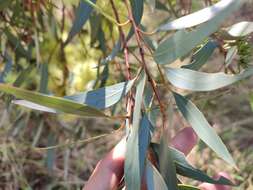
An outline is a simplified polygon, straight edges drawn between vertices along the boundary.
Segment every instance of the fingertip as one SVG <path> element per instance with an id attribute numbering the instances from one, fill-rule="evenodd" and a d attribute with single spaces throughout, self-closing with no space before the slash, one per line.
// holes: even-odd
<path id="1" fill-rule="evenodd" d="M 191 127 L 187 127 L 183 129 L 172 139 L 172 146 L 182 152 L 186 155 L 189 154 L 189 153 L 197 143 L 198 139 L 197 135 Z"/>

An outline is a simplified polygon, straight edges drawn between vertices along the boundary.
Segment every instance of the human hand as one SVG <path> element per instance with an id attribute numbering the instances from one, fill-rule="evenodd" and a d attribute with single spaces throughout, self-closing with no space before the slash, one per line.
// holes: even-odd
<path id="1" fill-rule="evenodd" d="M 117 188 L 123 176 L 124 172 L 124 164 L 126 148 L 126 139 L 124 138 L 99 162 L 93 172 L 83 190 L 113 190 Z M 173 147 L 177 149 L 187 155 L 197 143 L 197 137 L 192 128 L 188 127 L 182 130 L 173 138 L 171 143 Z M 202 190 L 231 190 L 230 186 L 225 186 L 203 183 L 198 187 Z M 219 173 L 216 177 L 224 176 L 223 177 L 229 178 L 228 174 L 223 173 Z"/>

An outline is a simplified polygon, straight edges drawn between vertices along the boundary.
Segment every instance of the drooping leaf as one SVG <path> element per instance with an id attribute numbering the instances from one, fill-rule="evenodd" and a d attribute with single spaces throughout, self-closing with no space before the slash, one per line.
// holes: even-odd
<path id="1" fill-rule="evenodd" d="M 234 185 L 231 181 L 221 176 L 219 179 L 214 179 L 210 177 L 202 171 L 193 167 L 187 160 L 184 154 L 176 149 L 171 147 L 167 147 L 167 151 L 171 154 L 176 166 L 176 170 L 178 174 L 186 177 L 194 179 L 199 181 L 204 182 L 215 184 L 228 185 Z M 155 143 L 151 143 L 151 146 L 158 157 L 159 153 L 160 145 Z"/>
<path id="2" fill-rule="evenodd" d="M 235 24 L 227 29 L 223 35 L 225 35 L 225 39 L 234 39 L 247 36 L 248 35 L 252 33 L 253 31 L 253 22 L 250 22 L 244 21 L 242 22 L 238 22 L 240 23 Z"/>
<path id="3" fill-rule="evenodd" d="M 121 42 L 119 39 L 118 41 L 113 48 L 111 53 L 104 59 L 100 62 L 103 64 L 105 64 L 113 60 L 121 50 Z"/>
<path id="4" fill-rule="evenodd" d="M 198 50 L 194 56 L 193 54 L 193 59 L 192 63 L 188 65 L 185 65 L 181 68 L 184 68 L 194 70 L 198 70 L 206 63 L 213 53 L 217 46 L 217 44 L 213 41 L 208 41 L 199 51 Z"/>
<path id="5" fill-rule="evenodd" d="M 204 142 L 215 152 L 224 160 L 228 163 L 234 166 L 236 166 L 232 157 L 229 153 L 226 147 L 220 138 L 216 133 L 214 129 L 212 128 L 198 108 L 189 100 L 182 96 L 176 93 L 174 93 L 174 95 L 176 102 L 178 108 L 184 117 L 191 125 L 194 130 L 200 139 Z"/>
<path id="6" fill-rule="evenodd" d="M 158 31 L 162 31 L 177 30 L 189 28 L 201 24 L 210 20 L 215 17 L 215 16 L 221 12 L 226 11 L 226 9 L 230 4 L 233 1 L 231 0 L 222 0 L 212 6 L 208 7 L 193 13 L 182 17 L 175 20 L 171 22 L 167 23 L 163 25 L 158 28 Z"/>
<path id="7" fill-rule="evenodd" d="M 76 11 L 75 19 L 73 23 L 72 27 L 70 31 L 67 39 L 65 43 L 66 44 L 70 42 L 74 36 L 80 32 L 82 28 L 85 24 L 89 18 L 90 15 L 93 9 L 93 7 L 89 5 L 89 4 L 81 0 Z M 96 0 L 90 0 L 94 3 L 96 3 Z"/>
<path id="8" fill-rule="evenodd" d="M 176 171 L 176 167 L 172 156 L 171 152 L 167 151 L 168 144 L 167 140 L 168 138 L 166 134 L 166 131 L 163 131 L 163 133 L 159 148 L 159 171 L 167 185 L 168 189 L 178 190 L 177 181 Z"/>
<path id="9" fill-rule="evenodd" d="M 237 55 L 238 49 L 236 46 L 232 46 L 232 47 L 228 49 L 225 60 L 225 63 L 226 67 L 230 65 L 236 56 Z"/>
<path id="10" fill-rule="evenodd" d="M 134 19 L 136 24 L 139 25 L 141 21 L 143 15 L 144 5 L 144 0 L 130 0 L 132 12 L 133 12 Z"/>
<path id="11" fill-rule="evenodd" d="M 81 93 L 69 96 L 62 97 L 64 98 L 62 99 L 70 100 L 76 103 L 80 104 L 84 104 L 97 109 L 104 109 L 109 107 L 117 103 L 118 102 L 128 93 L 132 86 L 134 82 L 134 80 L 130 80 L 132 81 L 119 83 L 111 86 L 106 87 L 91 91 Z M 52 113 L 57 113 L 57 110 L 45 107 L 45 106 L 34 104 L 34 102 L 31 102 L 23 100 L 16 100 L 12 102 L 29 108 L 41 111 Z"/>
<path id="12" fill-rule="evenodd" d="M 147 161 L 145 169 L 145 175 L 146 179 L 147 187 L 148 190 L 169 190 L 163 178 L 159 172 L 150 162 L 151 161 Z"/>
<path id="13" fill-rule="evenodd" d="M 242 3 L 244 0 L 240 1 L 236 0 L 228 0 L 228 4 L 224 9 L 224 10 L 220 12 L 208 22 L 202 24 L 192 31 L 188 32 L 184 30 L 181 30 L 177 32 L 159 45 L 157 49 L 154 54 L 154 58 L 157 63 L 160 64 L 169 64 L 176 60 L 177 59 L 182 57 L 186 55 L 191 52 L 192 49 L 199 44 L 207 37 L 213 33 L 218 30 L 219 27 L 224 20 L 226 18 L 234 11 L 239 8 Z"/>
<path id="14" fill-rule="evenodd" d="M 58 97 L 45 95 L 45 94 L 35 92 L 26 90 L 8 85 L 2 84 L 0 84 L 0 91 L 10 94 L 16 97 L 17 98 L 23 99 L 28 101 L 42 106 L 51 108 L 55 109 L 60 112 L 76 115 L 90 117 L 110 117 L 108 116 L 107 116 L 102 112 L 92 107 L 83 104 L 77 103 L 73 101 Z"/>
<path id="15" fill-rule="evenodd" d="M 134 109 L 133 118 L 133 123 L 131 129 L 130 134 L 127 140 L 126 151 L 126 155 L 130 155 L 132 156 L 127 156 L 125 160 L 124 170 L 125 174 L 125 181 L 127 189 L 140 189 L 141 187 L 141 182 L 142 176 L 144 169 L 146 157 L 146 152 L 149 144 L 150 138 L 149 129 L 148 124 L 149 126 L 149 122 L 146 116 L 144 116 L 142 120 L 141 119 L 141 108 L 144 90 L 146 81 L 146 76 L 143 72 L 140 80 L 136 88 L 136 92 Z M 140 121 L 141 120 L 141 124 Z"/>
<path id="16" fill-rule="evenodd" d="M 221 73 L 207 73 L 180 68 L 166 68 L 166 76 L 167 78 L 175 87 L 187 90 L 196 91 L 209 91 L 218 89 L 232 84 L 240 80 L 244 79 L 253 75 L 253 68 L 249 68 L 245 69 L 242 73 L 234 75 L 232 75 Z"/>

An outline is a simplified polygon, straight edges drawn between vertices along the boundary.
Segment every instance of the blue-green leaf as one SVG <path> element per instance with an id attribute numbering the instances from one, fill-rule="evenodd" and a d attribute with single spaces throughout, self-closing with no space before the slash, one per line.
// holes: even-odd
<path id="1" fill-rule="evenodd" d="M 206 38 L 213 33 L 218 30 L 219 27 L 224 20 L 226 18 L 234 11 L 239 8 L 242 3 L 244 0 L 240 1 L 236 0 L 228 0 L 229 4 L 225 7 L 223 11 L 220 12 L 208 22 L 202 24 L 192 31 L 188 32 L 184 30 L 181 30 L 177 32 L 159 45 L 157 49 L 154 54 L 154 58 L 157 63 L 160 64 L 169 64 L 176 60 L 177 59 L 187 55 L 189 53 L 190 53 L 193 48 L 199 44 Z"/>
<path id="2" fill-rule="evenodd" d="M 182 17 L 175 20 L 171 22 L 167 23 L 163 25 L 158 28 L 158 31 L 163 31 L 176 30 L 188 28 L 201 24 L 210 20 L 216 16 L 218 14 L 223 11 L 226 11 L 226 9 L 230 4 L 233 0 L 222 0 L 212 6 L 208 7 L 193 13 Z"/>
<path id="3" fill-rule="evenodd" d="M 149 162 L 151 161 L 147 161 L 145 171 L 145 176 L 147 185 L 147 189 L 150 190 L 169 190 L 163 178 L 156 168 Z"/>
<path id="4" fill-rule="evenodd" d="M 144 116 L 140 125 L 141 113 L 141 108 L 143 97 L 144 90 L 146 81 L 146 76 L 143 72 L 140 80 L 137 86 L 136 92 L 134 109 L 133 118 L 133 124 L 131 128 L 130 134 L 127 140 L 127 144 L 126 155 L 132 155 L 126 157 L 125 162 L 124 170 L 125 174 L 125 180 L 127 189 L 140 189 L 141 187 L 141 181 L 144 169 L 146 157 L 146 153 L 149 143 L 150 139 L 149 126 L 148 128 L 149 122 L 146 116 Z"/>
<path id="5" fill-rule="evenodd" d="M 132 12 L 133 12 L 134 19 L 136 24 L 139 25 L 141 21 L 143 15 L 144 5 L 144 0 L 130 0 Z"/>
<path id="6" fill-rule="evenodd" d="M 180 95 L 176 93 L 174 93 L 174 95 L 176 102 L 178 108 L 184 117 L 191 125 L 194 130 L 201 140 L 204 142 L 224 160 L 228 163 L 234 166 L 236 166 L 232 157 L 229 153 L 226 147 L 215 131 L 209 124 L 202 113 L 200 111 L 191 101 Z"/>
<path id="7" fill-rule="evenodd" d="M 181 68 L 185 68 L 193 70 L 198 70 L 206 63 L 213 53 L 217 46 L 217 45 L 218 44 L 213 41 L 208 41 L 202 48 L 193 55 L 193 59 L 192 63 L 188 65 L 185 65 Z"/>
<path id="8" fill-rule="evenodd" d="M 60 112 L 76 115 L 87 117 L 109 117 L 102 112 L 92 107 L 88 106 L 84 104 L 77 103 L 70 100 L 58 97 L 45 95 L 45 94 L 35 92 L 26 90 L 8 85 L 2 84 L 0 84 L 0 91 L 10 94 L 16 97 L 17 98 L 23 99 L 36 104 L 47 107 L 55 109 Z"/>
<path id="9" fill-rule="evenodd" d="M 91 107 L 93 107 L 97 109 L 104 109 L 109 107 L 117 103 L 118 102 L 128 93 L 132 86 L 134 82 L 134 80 L 130 80 L 132 81 L 119 83 L 111 86 L 106 87 L 91 91 L 81 93 L 69 96 L 62 97 L 64 98 L 64 99 L 73 101 L 73 102 L 81 104 L 85 104 Z M 54 109 L 48 108 L 39 104 L 35 104 L 35 103 L 23 100 L 16 100 L 12 102 L 19 105 L 25 106 L 29 108 L 41 111 L 52 113 L 57 113 L 58 111 Z"/>
<path id="10" fill-rule="evenodd" d="M 159 157 L 158 155 L 159 161 L 159 170 L 163 178 L 167 185 L 168 189 L 178 190 L 177 181 L 176 171 L 176 167 L 172 156 L 171 152 L 167 151 L 168 147 L 168 141 L 167 143 L 168 138 L 166 134 L 166 131 L 163 131 L 163 133 L 159 148 Z"/>
<path id="11" fill-rule="evenodd" d="M 67 39 L 65 43 L 65 44 L 69 43 L 76 34 L 80 32 L 82 28 L 85 24 L 89 18 L 90 15 L 93 9 L 94 8 L 87 3 L 81 0 L 79 5 L 77 9 L 76 8 L 76 13 L 74 22 L 70 31 Z M 90 0 L 94 3 L 96 3 L 96 0 Z"/>
<path id="12" fill-rule="evenodd" d="M 232 84 L 240 80 L 244 79 L 253 75 L 253 68 L 248 68 L 241 73 L 239 74 L 234 75 L 230 75 L 222 73 L 207 73 L 180 68 L 166 68 L 166 76 L 167 78 L 175 87 L 187 90 L 196 91 L 209 91 L 218 89 Z"/>
<path id="13" fill-rule="evenodd" d="M 189 164 L 184 154 L 181 152 L 171 147 L 167 147 L 167 151 L 168 153 L 169 151 L 172 156 L 173 161 L 175 162 L 177 173 L 180 175 L 194 179 L 199 181 L 204 182 L 215 184 L 228 185 L 234 185 L 231 181 L 221 176 L 219 179 L 214 179 L 210 177 L 202 171 L 193 167 L 191 164 Z M 156 154 L 156 155 L 160 155 L 159 152 L 160 147 L 161 145 L 155 143 L 151 143 L 151 147 L 152 147 Z"/>

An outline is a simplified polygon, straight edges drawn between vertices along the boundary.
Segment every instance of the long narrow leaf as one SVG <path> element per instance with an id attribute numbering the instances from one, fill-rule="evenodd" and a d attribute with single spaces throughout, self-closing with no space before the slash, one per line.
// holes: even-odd
<path id="1" fill-rule="evenodd" d="M 236 166 L 232 157 L 229 153 L 226 147 L 220 138 L 216 133 L 215 131 L 209 124 L 202 113 L 200 111 L 191 101 L 176 93 L 174 93 L 174 95 L 176 102 L 178 108 L 184 117 L 191 125 L 194 130 L 201 140 L 202 140 L 214 151 L 224 160 L 228 163 L 234 166 Z"/>
<path id="2" fill-rule="evenodd" d="M 145 73 L 142 73 L 142 75 L 140 81 L 137 86 L 135 99 L 135 103 L 133 117 L 133 123 L 130 134 L 127 141 L 127 146 L 126 155 L 132 155 L 126 157 L 125 162 L 124 170 L 125 174 L 125 180 L 127 189 L 140 189 L 141 187 L 141 181 L 145 163 L 146 155 L 147 148 L 150 140 L 149 127 L 148 128 L 149 122 L 147 118 L 148 117 L 143 117 L 143 118 L 140 125 L 141 113 L 141 108 L 144 90 L 145 87 L 146 77 Z"/>
<path id="3" fill-rule="evenodd" d="M 244 79 L 253 75 L 253 68 L 249 68 L 243 71 L 242 73 L 234 75 L 230 75 L 222 73 L 207 73 L 195 71 L 187 69 L 179 68 L 166 68 L 166 76 L 167 78 L 175 87 L 187 90 L 196 91 L 209 91 L 218 89 L 232 84 L 243 79 Z"/>
<path id="4" fill-rule="evenodd" d="M 184 31 L 186 30 L 181 30 L 177 32 L 159 45 L 157 49 L 154 54 L 154 58 L 157 63 L 160 64 L 169 64 L 176 60 L 177 59 L 182 57 L 186 55 L 191 52 L 192 49 L 199 44 L 206 38 L 217 30 L 224 20 L 226 18 L 234 11 L 238 9 L 244 0 L 228 0 L 229 3 L 224 10 L 220 12 L 214 17 L 209 21 L 200 25 L 194 30 L 190 32 Z"/>
<path id="5" fill-rule="evenodd" d="M 146 167 L 145 170 L 145 175 L 146 179 L 147 187 L 148 190 L 169 190 L 163 178 L 156 168 L 149 162 L 151 161 L 147 161 Z"/>
<path id="6" fill-rule="evenodd" d="M 180 175 L 190 178 L 203 182 L 211 183 L 213 184 L 230 185 L 234 185 L 231 181 L 221 176 L 219 179 L 214 179 L 210 177 L 202 171 L 193 167 L 187 160 L 184 154 L 181 152 L 171 147 L 167 147 L 167 152 L 171 152 L 170 153 L 172 156 L 173 161 L 175 162 L 177 173 Z M 151 146 L 158 157 L 159 153 L 160 145 L 155 143 L 151 143 Z"/>
<path id="7" fill-rule="evenodd" d="M 214 41 L 210 41 L 204 45 L 199 51 L 198 50 L 194 56 L 193 54 L 193 60 L 191 64 L 183 66 L 182 68 L 185 68 L 193 70 L 198 70 L 206 63 L 213 53 L 217 46 L 217 42 L 216 44 Z"/>
<path id="8" fill-rule="evenodd" d="M 221 1 L 212 6 L 205 8 L 201 10 L 188 15 L 184 16 L 173 21 L 165 24 L 159 27 L 158 30 L 159 31 L 163 31 L 176 30 L 188 28 L 195 26 L 208 21 L 213 18 L 219 13 L 225 10 L 230 4 L 234 0 L 221 0 Z"/>
<path id="9" fill-rule="evenodd" d="M 70 100 L 76 103 L 83 104 L 85 104 L 91 107 L 93 107 L 97 109 L 103 109 L 108 108 L 113 105 L 119 102 L 129 91 L 133 85 L 134 81 L 135 80 L 130 80 L 132 81 L 119 83 L 114 85 L 87 92 L 83 92 L 78 94 L 62 97 L 65 99 Z M 57 110 L 53 109 L 24 100 L 14 100 L 13 103 L 20 105 L 25 106 L 29 108 L 41 111 L 53 113 L 57 113 Z"/>
<path id="10" fill-rule="evenodd" d="M 10 94 L 16 97 L 17 98 L 23 99 L 31 102 L 37 104 L 51 108 L 55 109 L 61 112 L 71 114 L 82 116 L 91 117 L 110 117 L 108 116 L 107 116 L 102 112 L 96 109 L 86 105 L 77 103 L 66 99 L 47 95 L 35 92 L 30 91 L 15 87 L 3 84 L 0 84 L 0 91 Z"/>
<path id="11" fill-rule="evenodd" d="M 89 18 L 90 15 L 93 9 L 94 8 L 87 3 L 81 0 L 79 5 L 77 9 L 76 10 L 75 21 L 74 19 L 73 25 L 70 31 L 67 39 L 65 43 L 65 44 L 69 43 L 74 36 L 80 32 L 82 28 L 85 24 Z M 94 3 L 96 3 L 96 0 L 90 0 Z"/>

